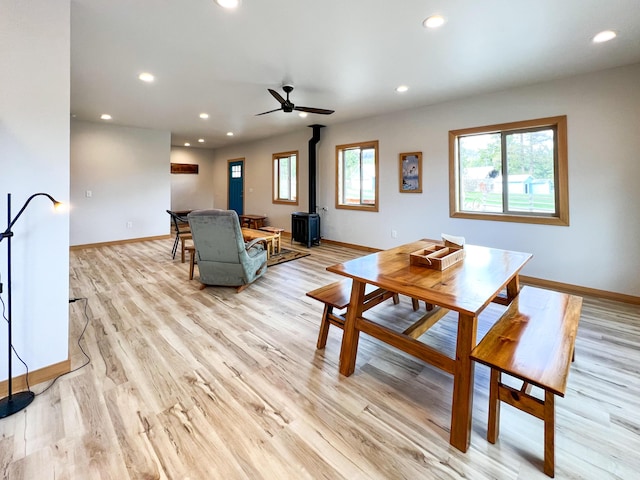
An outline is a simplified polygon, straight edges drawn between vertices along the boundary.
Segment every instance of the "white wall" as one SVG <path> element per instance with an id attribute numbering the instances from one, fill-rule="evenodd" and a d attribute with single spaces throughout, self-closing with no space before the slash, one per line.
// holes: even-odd
<path id="1" fill-rule="evenodd" d="M 268 221 L 270 225 L 283 227 L 290 232 L 291 220 L 291 213 L 297 211 L 308 211 L 309 206 L 308 197 L 308 142 L 313 133 L 311 128 L 302 127 L 300 131 L 247 144 L 239 145 L 215 151 L 214 178 L 214 191 L 216 208 L 227 208 L 228 160 L 245 157 L 244 186 L 244 213 L 251 214 L 264 214 L 268 216 Z M 272 204 L 272 153 L 299 150 L 299 173 L 300 177 L 299 192 L 299 202 L 297 206 L 292 205 Z M 321 139 L 318 152 L 322 149 L 323 142 Z"/>
<path id="2" fill-rule="evenodd" d="M 71 121 L 71 199 L 72 209 L 70 227 L 70 245 L 81 245 L 129 239 L 151 237 L 169 234 L 170 220 L 166 210 L 170 208 L 171 189 L 170 170 L 170 132 L 90 122 Z M 87 197 L 87 191 L 91 191 L 91 197 Z"/>
<path id="3" fill-rule="evenodd" d="M 12 216 L 16 215 L 27 198 L 34 193 L 45 192 L 68 205 L 69 199 L 70 11 L 70 0 L 52 2 L 47 0 L 17 1 L 3 1 L 0 24 L 0 231 L 6 228 L 7 193 L 12 193 Z M 45 197 L 36 197 L 15 224 L 12 245 L 12 287 L 13 344 L 31 371 L 64 361 L 68 358 L 69 238 L 69 213 L 54 213 L 52 203 Z M 0 324 L 0 380 L 7 380 L 7 329 L 3 320 Z M 7 300 L 7 263 L 6 240 L 0 243 L 0 277 L 4 287 L 3 300 Z M 24 367 L 13 357 L 13 376 L 24 374 Z"/>
<path id="4" fill-rule="evenodd" d="M 184 210 L 209 209 L 214 207 L 214 195 L 213 186 L 214 182 L 213 163 L 213 149 L 208 149 L 181 147 L 171 147 L 170 163 L 189 164 L 197 164 L 199 169 L 198 174 L 172 174 L 170 179 L 171 197 L 171 210 Z"/>
<path id="5" fill-rule="evenodd" d="M 640 292 L 640 214 L 640 137 L 638 130 L 640 119 L 640 65 L 627 67 L 495 93 L 323 128 L 319 148 L 318 207 L 329 207 L 322 215 L 322 236 L 329 239 L 372 247 L 387 248 L 423 237 L 438 238 L 442 232 L 466 236 L 467 242 L 534 253 L 534 257 L 524 269 L 524 275 L 565 283 L 638 296 Z M 531 119 L 556 115 L 568 115 L 570 226 L 566 227 L 449 218 L 448 130 Z M 246 156 L 246 213 L 267 213 L 273 223 L 290 229 L 289 211 L 306 210 L 307 142 L 312 130 L 216 151 L 215 180 L 216 201 L 226 195 L 226 160 Z M 380 151 L 380 211 L 376 213 L 335 209 L 335 145 L 378 139 Z M 296 209 L 270 204 L 270 166 L 271 153 L 300 148 L 302 204 Z M 423 151 L 423 194 L 403 194 L 398 191 L 398 153 Z M 398 238 L 391 238 L 391 230 L 397 230 Z"/>

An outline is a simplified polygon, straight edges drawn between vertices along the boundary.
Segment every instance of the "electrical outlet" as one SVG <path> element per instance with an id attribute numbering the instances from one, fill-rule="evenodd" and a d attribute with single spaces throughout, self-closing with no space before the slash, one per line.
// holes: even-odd
<path id="1" fill-rule="evenodd" d="M 133 224 L 130 220 L 129 222 L 127 222 L 126 226 L 128 229 L 132 228 Z"/>
<path id="2" fill-rule="evenodd" d="M 391 233 L 391 237 L 393 238 L 397 238 L 397 232 L 396 230 L 392 230 Z"/>
<path id="3" fill-rule="evenodd" d="M 92 191 L 90 190 L 86 190 L 85 195 L 86 198 L 91 198 L 92 196 Z"/>

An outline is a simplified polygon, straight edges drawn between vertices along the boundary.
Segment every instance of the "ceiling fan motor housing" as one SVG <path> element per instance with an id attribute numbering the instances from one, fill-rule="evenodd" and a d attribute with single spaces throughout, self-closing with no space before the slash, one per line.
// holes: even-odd
<path id="1" fill-rule="evenodd" d="M 282 87 L 286 94 L 286 100 L 284 104 L 282 104 L 282 107 L 283 111 L 288 113 L 292 112 L 295 106 L 292 102 L 289 101 L 289 96 L 290 92 L 294 89 L 293 85 L 289 84 L 286 84 L 282 86 Z"/>

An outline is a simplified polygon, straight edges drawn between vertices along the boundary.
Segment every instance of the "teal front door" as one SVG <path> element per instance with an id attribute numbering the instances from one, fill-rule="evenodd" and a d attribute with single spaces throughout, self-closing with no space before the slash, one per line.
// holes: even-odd
<path id="1" fill-rule="evenodd" d="M 244 159 L 238 159 L 234 160 L 230 160 L 228 164 L 228 210 L 235 210 L 238 215 L 242 215 L 243 213 L 244 167 Z"/>

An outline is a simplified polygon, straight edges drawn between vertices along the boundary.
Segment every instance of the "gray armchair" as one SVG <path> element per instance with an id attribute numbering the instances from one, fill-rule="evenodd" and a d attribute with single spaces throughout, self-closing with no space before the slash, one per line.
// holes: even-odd
<path id="1" fill-rule="evenodd" d="M 234 286 L 240 292 L 265 273 L 267 266 L 267 243 L 265 239 L 259 238 L 254 240 L 249 243 L 245 243 L 237 214 L 232 210 L 198 210 L 189 213 L 188 217 L 196 252 L 195 252 L 202 288 L 207 285 L 228 286 Z"/>

